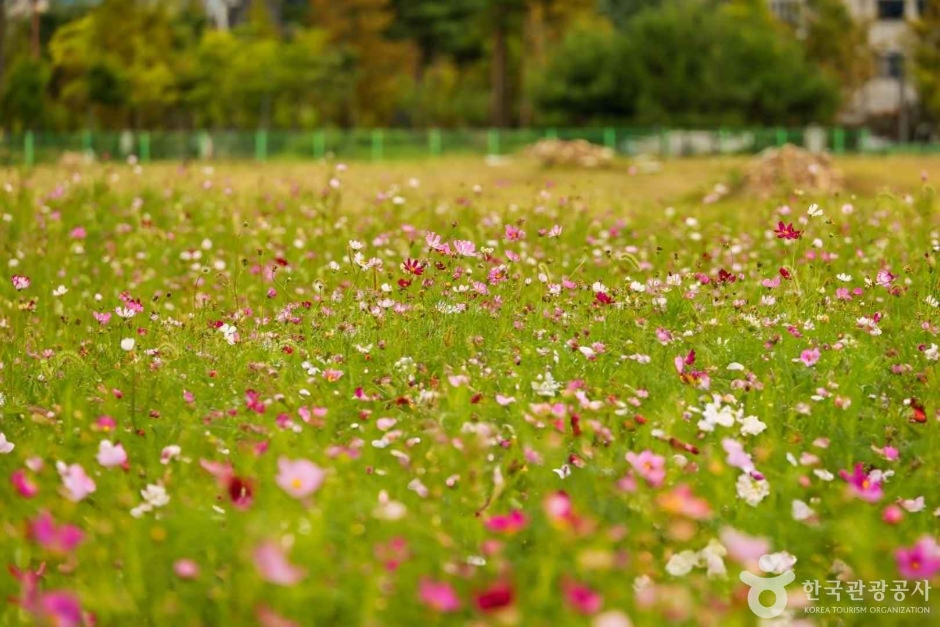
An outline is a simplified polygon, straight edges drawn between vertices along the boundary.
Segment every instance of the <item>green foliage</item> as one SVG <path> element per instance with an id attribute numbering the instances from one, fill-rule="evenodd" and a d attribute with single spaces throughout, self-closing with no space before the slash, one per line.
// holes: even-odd
<path id="1" fill-rule="evenodd" d="M 103 0 L 85 5 L 56 5 L 42 20 L 44 74 L 22 61 L 29 55 L 29 20 L 12 20 L 7 30 L 0 93 L 5 99 L 0 126 L 12 128 L 29 123 L 55 128 L 305 128 L 329 126 L 434 126 L 542 124 L 796 124 L 829 120 L 840 102 L 872 74 L 864 27 L 854 21 L 840 0 L 808 0 L 804 9 L 805 41 L 774 18 L 763 0 L 255 0 L 230 31 L 217 31 L 201 0 Z M 926 56 L 918 82 L 931 102 L 931 68 Z"/>
<path id="2" fill-rule="evenodd" d="M 624 30 L 614 34 L 587 32 L 576 34 L 559 50 L 539 84 L 537 99 L 546 112 L 547 119 L 557 123 L 582 123 L 591 118 L 618 120 L 631 119 L 643 124 L 708 125 L 731 124 L 799 124 L 828 121 L 835 112 L 840 99 L 837 85 L 808 61 L 797 43 L 778 30 L 761 11 L 752 11 L 744 5 L 729 5 L 718 10 L 697 2 L 677 2 L 641 11 Z"/>
<path id="3" fill-rule="evenodd" d="M 3 90 L 0 105 L 4 118 L 8 120 L 10 125 L 17 130 L 40 128 L 47 120 L 47 113 L 45 92 L 50 79 L 50 68 L 43 62 L 23 57 L 18 59 L 10 70 Z"/>
<path id="4" fill-rule="evenodd" d="M 922 106 L 927 113 L 935 120 L 940 118 L 940 0 L 926 0 L 924 10 L 920 19 L 911 23 L 914 36 L 913 75 L 919 92 Z"/>

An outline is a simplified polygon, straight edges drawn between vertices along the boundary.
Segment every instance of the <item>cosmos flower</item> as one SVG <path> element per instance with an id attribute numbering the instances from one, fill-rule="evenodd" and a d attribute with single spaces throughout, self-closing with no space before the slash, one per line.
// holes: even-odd
<path id="1" fill-rule="evenodd" d="M 871 503 L 879 501 L 883 495 L 882 485 L 880 480 L 873 479 L 870 474 L 865 472 L 862 463 L 857 463 L 851 473 L 846 470 L 839 470 L 839 476 L 848 483 L 852 493 L 859 498 Z"/>
<path id="2" fill-rule="evenodd" d="M 285 551 L 279 543 L 269 540 L 263 542 L 256 547 L 252 553 L 254 564 L 261 578 L 267 582 L 282 586 L 294 586 L 306 577 L 306 570 L 291 564 Z"/>
<path id="3" fill-rule="evenodd" d="M 50 552 L 64 555 L 70 553 L 82 542 L 84 535 L 81 529 L 73 525 L 64 523 L 58 526 L 49 511 L 43 511 L 29 523 L 29 538 Z"/>
<path id="4" fill-rule="evenodd" d="M 903 578 L 913 580 L 930 579 L 940 572 L 940 547 L 934 538 L 925 535 L 909 548 L 899 548 L 894 552 L 898 570 Z"/>
<path id="5" fill-rule="evenodd" d="M 652 486 L 657 488 L 662 485 L 666 475 L 665 466 L 665 458 L 654 453 L 647 449 L 638 454 L 631 452 L 626 452 L 626 460 L 638 474 Z"/>
<path id="6" fill-rule="evenodd" d="M 82 467 L 78 464 L 74 464 L 68 465 L 60 461 L 55 464 L 62 481 L 67 498 L 74 502 L 79 502 L 85 498 L 96 490 L 96 484 L 86 473 Z"/>
<path id="7" fill-rule="evenodd" d="M 460 609 L 461 603 L 459 598 L 451 585 L 445 582 L 437 582 L 426 578 L 421 580 L 419 587 L 419 597 L 422 603 L 438 612 L 447 613 L 454 612 Z"/>
<path id="8" fill-rule="evenodd" d="M 15 290 L 19 291 L 27 289 L 31 284 L 30 278 L 22 275 L 13 274 L 11 278 L 12 284 Z"/>
<path id="9" fill-rule="evenodd" d="M 126 464 L 128 458 L 124 448 L 120 443 L 114 444 L 107 440 L 102 440 L 99 445 L 99 450 L 96 458 L 99 464 L 104 467 L 109 468 Z"/>
<path id="10" fill-rule="evenodd" d="M 278 461 L 278 473 L 276 477 L 276 482 L 286 493 L 295 498 L 300 499 L 307 497 L 319 490 L 324 480 L 326 472 L 314 463 L 306 459 L 291 460 L 282 456 Z"/>
<path id="11" fill-rule="evenodd" d="M 780 221 L 774 231 L 778 239 L 795 240 L 799 239 L 801 237 L 802 231 L 795 229 L 792 223 L 787 224 L 785 225 L 783 221 Z"/>
<path id="12" fill-rule="evenodd" d="M 486 520 L 486 527 L 491 531 L 509 534 L 517 533 L 526 527 L 528 519 L 522 511 L 518 510 L 512 510 L 509 514 L 492 516 Z"/>

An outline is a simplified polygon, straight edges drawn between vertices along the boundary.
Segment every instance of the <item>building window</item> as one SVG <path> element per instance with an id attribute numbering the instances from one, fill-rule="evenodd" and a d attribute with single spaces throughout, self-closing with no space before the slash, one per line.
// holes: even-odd
<path id="1" fill-rule="evenodd" d="M 903 54 L 896 52 L 892 52 L 882 56 L 880 62 L 880 76 L 884 78 L 901 79 L 904 73 L 905 58 Z"/>
<path id="2" fill-rule="evenodd" d="M 878 10 L 878 18 L 884 20 L 903 20 L 905 13 L 904 0 L 878 0 L 877 6 Z"/>

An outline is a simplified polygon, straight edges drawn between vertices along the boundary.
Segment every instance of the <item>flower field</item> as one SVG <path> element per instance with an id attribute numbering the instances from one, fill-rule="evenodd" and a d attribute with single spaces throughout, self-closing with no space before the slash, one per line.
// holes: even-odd
<path id="1" fill-rule="evenodd" d="M 934 585 L 940 585 L 940 347 L 940 204 L 921 168 L 894 167 L 898 194 L 864 186 L 829 198 L 792 193 L 756 201 L 714 183 L 729 178 L 723 164 L 667 164 L 662 173 L 544 171 L 529 167 L 490 168 L 457 160 L 448 165 L 142 166 L 132 163 L 0 173 L 0 238 L 5 272 L 0 303 L 0 625 L 242 625 L 583 624 L 604 627 L 672 623 L 754 625 L 742 571 L 762 578 L 794 573 L 779 622 L 924 625 L 930 618 L 897 615 L 912 608 L 937 615 Z"/>

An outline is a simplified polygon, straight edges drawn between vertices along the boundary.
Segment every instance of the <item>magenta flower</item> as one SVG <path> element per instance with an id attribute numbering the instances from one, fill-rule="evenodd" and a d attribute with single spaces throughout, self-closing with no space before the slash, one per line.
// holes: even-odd
<path id="1" fill-rule="evenodd" d="M 58 627 L 80 627 L 84 624 L 80 601 L 72 593 L 65 591 L 51 591 L 40 594 L 34 607 L 29 609 L 40 619 L 38 624 L 51 625 Z"/>
<path id="2" fill-rule="evenodd" d="M 871 503 L 876 502 L 882 498 L 883 494 L 881 481 L 871 479 L 870 474 L 865 472 L 861 463 L 857 463 L 851 475 L 847 470 L 840 470 L 839 475 L 843 479 L 848 483 L 851 490 L 857 497 Z"/>
<path id="3" fill-rule="evenodd" d="M 38 517 L 30 522 L 28 532 L 29 538 L 50 552 L 66 555 L 71 552 L 82 542 L 84 535 L 81 529 L 73 525 L 65 523 L 58 526 L 49 511 L 43 511 Z"/>
<path id="4" fill-rule="evenodd" d="M 585 585 L 575 582 L 567 581 L 563 583 L 563 590 L 566 602 L 576 611 L 582 614 L 595 614 L 600 610 L 603 604 L 603 597 L 597 592 Z"/>
<path id="5" fill-rule="evenodd" d="M 805 366 L 810 367 L 814 366 L 818 362 L 820 358 L 820 352 L 818 348 L 814 347 L 814 348 L 802 351 L 799 359 Z"/>
<path id="6" fill-rule="evenodd" d="M 96 484 L 86 473 L 82 467 L 78 464 L 67 465 L 62 462 L 57 462 L 56 466 L 62 480 L 66 493 L 66 497 L 73 502 L 79 502 L 85 498 L 96 490 Z"/>
<path id="7" fill-rule="evenodd" d="M 304 459 L 292 460 L 282 456 L 278 461 L 279 472 L 276 478 L 277 485 L 294 498 L 302 499 L 316 492 L 321 486 L 325 477 L 325 471 L 312 462 Z"/>
<path id="8" fill-rule="evenodd" d="M 423 579 L 420 584 L 419 589 L 419 596 L 421 601 L 427 606 L 439 612 L 445 613 L 459 610 L 461 603 L 456 593 L 451 585 L 445 582 L 437 582 L 427 579 Z"/>
<path id="9" fill-rule="evenodd" d="M 664 481 L 666 473 L 665 468 L 665 458 L 654 453 L 647 449 L 637 455 L 631 451 L 626 454 L 626 461 L 631 464 L 634 470 L 638 473 L 653 487 L 660 487 Z"/>
<path id="10" fill-rule="evenodd" d="M 25 498 L 33 498 L 38 492 L 38 486 L 32 481 L 28 477 L 25 470 L 19 469 L 12 473 L 11 478 L 11 482 L 19 495 Z"/>
<path id="11" fill-rule="evenodd" d="M 514 510 L 508 514 L 492 516 L 485 523 L 487 528 L 491 531 L 511 534 L 523 530 L 527 524 L 528 520 L 525 514 L 519 510 Z"/>
<path id="12" fill-rule="evenodd" d="M 285 551 L 279 544 L 273 541 L 265 541 L 254 550 L 253 559 L 256 568 L 263 579 L 267 582 L 282 586 L 291 586 L 296 584 L 306 577 L 305 570 L 290 563 Z"/>
<path id="13" fill-rule="evenodd" d="M 896 550 L 895 555 L 898 569 L 902 577 L 909 579 L 930 579 L 940 571 L 940 547 L 934 538 L 925 535 L 910 548 L 900 548 Z"/>

